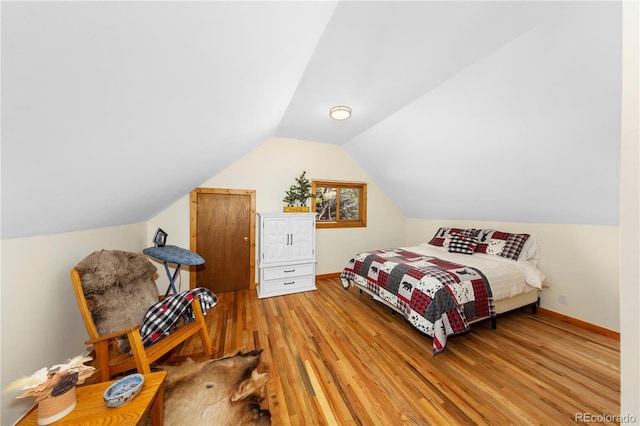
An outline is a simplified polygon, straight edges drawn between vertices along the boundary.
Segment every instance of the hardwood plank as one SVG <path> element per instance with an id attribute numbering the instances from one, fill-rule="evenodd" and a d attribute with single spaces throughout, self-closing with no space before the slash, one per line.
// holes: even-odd
<path id="1" fill-rule="evenodd" d="M 474 324 L 469 332 L 449 339 L 446 351 L 433 357 L 431 338 L 416 331 L 400 315 L 391 315 L 389 310 L 355 289 L 344 290 L 336 276 L 316 280 L 319 290 L 258 300 L 254 289 L 217 294 L 220 303 L 206 316 L 217 357 L 228 356 L 240 350 L 264 349 L 258 370 L 269 372 L 268 395 L 262 405 L 271 411 L 274 425 L 386 425 L 467 424 L 490 425 L 517 424 L 573 424 L 578 413 L 619 415 L 620 398 L 619 341 L 543 314 L 534 316 L 525 308 L 499 317 L 497 330 L 492 330 L 489 321 Z M 181 348 L 179 355 L 186 356 L 201 350 L 197 342 L 188 341 Z"/>

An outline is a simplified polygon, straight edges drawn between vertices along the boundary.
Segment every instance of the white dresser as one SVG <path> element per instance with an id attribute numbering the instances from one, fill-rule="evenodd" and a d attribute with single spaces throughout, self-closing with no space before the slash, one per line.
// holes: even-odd
<path id="1" fill-rule="evenodd" d="M 258 213 L 259 233 L 259 274 L 258 297 L 262 298 L 312 290 L 316 290 L 315 279 L 315 223 L 316 213 Z"/>

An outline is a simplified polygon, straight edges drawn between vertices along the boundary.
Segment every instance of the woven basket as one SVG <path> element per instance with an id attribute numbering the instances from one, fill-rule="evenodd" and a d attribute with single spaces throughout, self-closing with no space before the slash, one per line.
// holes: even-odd
<path id="1" fill-rule="evenodd" d="M 38 402 L 37 415 L 37 419 L 38 425 L 47 425 L 57 421 L 65 416 L 74 410 L 76 406 L 76 387 L 74 386 L 67 392 L 59 396 L 45 398 Z"/>

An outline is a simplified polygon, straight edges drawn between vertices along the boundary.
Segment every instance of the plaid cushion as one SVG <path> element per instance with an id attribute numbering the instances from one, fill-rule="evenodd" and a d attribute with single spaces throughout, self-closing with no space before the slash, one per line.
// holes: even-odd
<path id="1" fill-rule="evenodd" d="M 513 234 L 490 229 L 481 229 L 477 231 L 478 244 L 475 250 L 476 252 L 496 255 L 510 259 L 517 260 L 530 234 Z"/>
<path id="2" fill-rule="evenodd" d="M 448 247 L 449 252 L 466 254 L 471 255 L 474 253 L 477 245 L 477 238 L 473 236 L 468 236 L 460 234 L 452 234 L 450 240 Z"/>
<path id="3" fill-rule="evenodd" d="M 513 260 L 517 260 L 526 242 L 529 237 L 529 234 L 510 234 L 505 244 L 503 249 L 499 255 L 503 257 L 508 258 Z"/>
<path id="4" fill-rule="evenodd" d="M 202 310 L 205 315 L 209 309 L 216 305 L 218 300 L 214 293 L 205 288 L 199 287 L 166 298 L 152 306 L 145 315 L 140 331 L 144 346 L 148 346 L 168 335 L 176 329 L 179 320 L 182 316 L 186 322 L 194 321 L 194 314 L 190 304 L 195 297 L 199 297 Z"/>

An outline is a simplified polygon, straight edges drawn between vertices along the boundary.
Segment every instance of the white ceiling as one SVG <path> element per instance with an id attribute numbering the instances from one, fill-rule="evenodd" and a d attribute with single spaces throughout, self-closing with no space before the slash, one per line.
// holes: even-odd
<path id="1" fill-rule="evenodd" d="M 125 224 L 147 220 L 273 135 L 342 145 L 409 217 L 599 224 L 617 224 L 620 123 L 621 9 L 619 2 L 437 2 L 433 1 L 389 2 L 8 2 L 2 1 L 2 239 Z M 343 122 L 327 120 L 329 106 L 345 103 L 353 108 L 353 118 Z M 149 186 L 162 188 L 161 194 L 146 198 Z M 190 168 L 170 167 L 188 161 Z"/>

